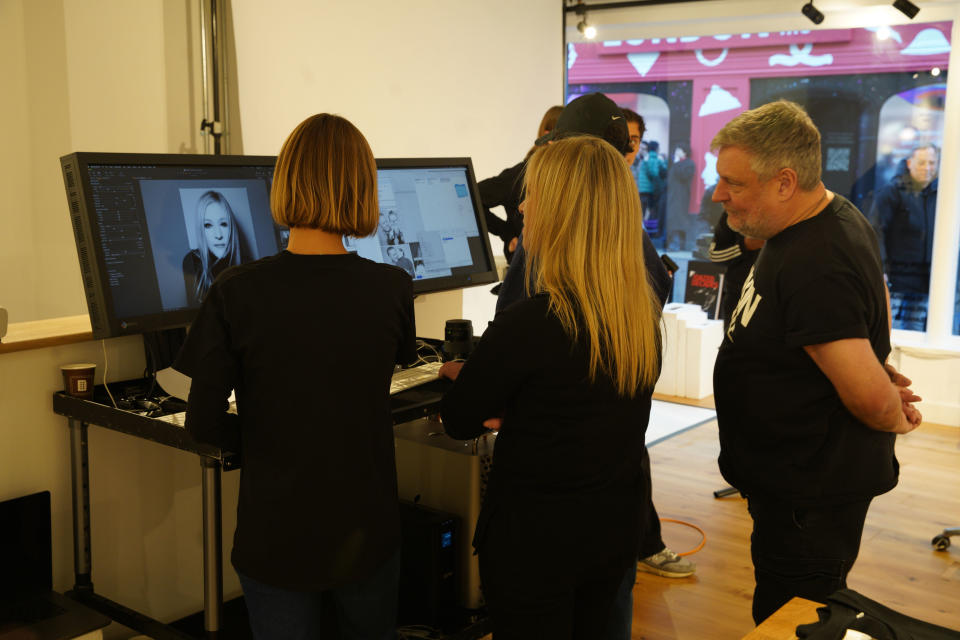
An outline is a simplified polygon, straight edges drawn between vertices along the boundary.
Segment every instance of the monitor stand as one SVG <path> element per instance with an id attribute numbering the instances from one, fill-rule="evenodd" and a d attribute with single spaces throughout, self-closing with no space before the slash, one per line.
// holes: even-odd
<path id="1" fill-rule="evenodd" d="M 152 380 L 146 399 L 151 399 L 156 382 L 156 372 L 171 366 L 175 360 L 186 338 L 186 328 L 177 328 L 146 332 L 142 334 L 144 344 L 146 368 L 146 376 Z"/>

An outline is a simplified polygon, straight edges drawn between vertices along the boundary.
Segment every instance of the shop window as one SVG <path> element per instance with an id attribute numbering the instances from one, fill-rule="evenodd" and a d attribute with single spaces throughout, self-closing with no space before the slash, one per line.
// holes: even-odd
<path id="1" fill-rule="evenodd" d="M 637 105 L 635 110 L 661 128 L 659 150 L 666 162 L 666 180 L 659 198 L 665 204 L 662 218 L 649 229 L 656 245 L 684 267 L 688 260 L 704 259 L 718 213 L 708 198 L 717 178 L 710 142 L 717 131 L 739 112 L 774 100 L 789 99 L 804 106 L 822 133 L 823 181 L 829 189 L 851 200 L 873 223 L 885 255 L 885 265 L 894 300 L 894 328 L 925 331 L 932 241 L 951 27 L 950 22 L 904 24 L 889 28 L 807 30 L 675 38 L 640 39 L 598 43 L 571 43 L 568 59 L 568 97 L 601 90 L 623 106 Z M 683 162 L 695 165 L 689 183 L 670 179 L 670 172 L 678 174 Z M 960 292 L 950 292 L 957 309 L 953 331 L 960 334 Z M 674 150 L 679 143 L 687 143 L 690 152 L 676 156 Z M 683 299 L 680 281 L 673 299 Z"/>

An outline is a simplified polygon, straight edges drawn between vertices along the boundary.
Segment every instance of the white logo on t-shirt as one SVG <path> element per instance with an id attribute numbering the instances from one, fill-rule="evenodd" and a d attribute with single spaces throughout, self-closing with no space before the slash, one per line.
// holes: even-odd
<path id="1" fill-rule="evenodd" d="M 751 269 L 741 291 L 741 295 L 732 316 L 727 332 L 728 338 L 733 342 L 733 336 L 734 330 L 738 322 L 744 327 L 747 327 L 759 304 L 763 297 L 756 293 L 754 283 L 754 265 Z"/>

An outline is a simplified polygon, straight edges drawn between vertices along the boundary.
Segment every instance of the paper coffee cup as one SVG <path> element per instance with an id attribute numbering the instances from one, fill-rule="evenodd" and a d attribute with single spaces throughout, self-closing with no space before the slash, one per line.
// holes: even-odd
<path id="1" fill-rule="evenodd" d="M 85 398 L 89 398 L 93 397 L 94 379 L 96 365 L 91 363 L 80 363 L 76 364 L 70 364 L 61 366 L 64 384 L 64 390 L 68 395 Z"/>

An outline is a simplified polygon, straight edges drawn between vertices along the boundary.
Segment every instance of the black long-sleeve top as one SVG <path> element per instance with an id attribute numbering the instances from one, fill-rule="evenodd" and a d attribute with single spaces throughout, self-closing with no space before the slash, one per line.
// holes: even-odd
<path id="1" fill-rule="evenodd" d="M 504 242 L 504 254 L 509 257 L 508 245 L 511 240 L 519 236 L 523 226 L 523 217 L 519 210 L 519 206 L 523 199 L 523 177 L 526 161 L 522 161 L 516 165 L 506 169 L 496 176 L 480 181 L 478 186 L 483 207 L 486 211 L 485 215 L 488 231 L 499 237 Z M 508 219 L 504 220 L 489 210 L 497 206 L 503 206 Z"/>
<path id="2" fill-rule="evenodd" d="M 242 465 L 236 530 L 231 558 L 238 572 L 272 586 L 295 591 L 319 591 L 366 579 L 396 552 L 400 539 L 393 432 L 388 388 L 395 363 L 408 363 L 415 357 L 412 279 L 399 267 L 377 264 L 355 255 L 303 255 L 286 252 L 226 270 L 210 289 L 174 367 L 192 378 L 185 428 L 197 440 L 241 452 Z M 238 416 L 224 413 L 230 389 L 236 389 Z"/>
<path id="3" fill-rule="evenodd" d="M 574 526 L 594 529 L 598 541 L 612 535 L 617 544 L 630 545 L 622 531 L 634 531 L 646 500 L 650 501 L 650 488 L 642 472 L 644 437 L 649 418 L 652 390 L 639 391 L 634 398 L 619 397 L 611 380 L 603 375 L 594 383 L 588 382 L 588 349 L 584 338 L 573 342 L 549 307 L 549 296 L 542 294 L 520 301 L 503 311 L 489 327 L 442 402 L 442 417 L 447 433 L 457 439 L 469 439 L 486 432 L 481 422 L 492 417 L 504 417 L 497 439 L 484 508 L 487 513 L 506 504 L 543 510 L 544 527 L 561 512 L 581 514 Z M 621 527 L 619 535 L 610 531 Z"/>

